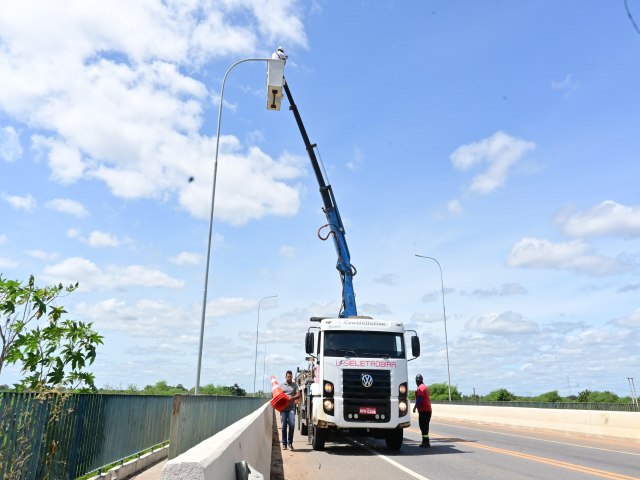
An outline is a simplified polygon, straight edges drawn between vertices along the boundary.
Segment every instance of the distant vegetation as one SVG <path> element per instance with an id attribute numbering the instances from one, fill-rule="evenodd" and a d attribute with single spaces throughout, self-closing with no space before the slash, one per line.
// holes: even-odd
<path id="1" fill-rule="evenodd" d="M 466 401 L 499 401 L 538 402 L 550 403 L 559 402 L 602 403 L 632 403 L 631 397 L 621 397 L 609 391 L 596 391 L 584 390 L 575 395 L 564 397 L 560 395 L 557 390 L 546 392 L 536 396 L 520 396 L 515 394 L 504 388 L 494 390 L 485 395 L 464 395 L 459 392 L 456 386 L 451 385 L 451 401 L 461 400 Z M 443 383 L 436 383 L 429 385 L 430 395 L 430 399 L 437 401 L 447 401 L 449 398 L 447 382 Z M 415 400 L 415 390 L 412 390 L 409 396 L 411 400 Z"/>
<path id="2" fill-rule="evenodd" d="M 542 402 L 546 403 L 561 402 L 602 403 L 632 403 L 631 396 L 621 397 L 609 391 L 596 391 L 584 390 L 575 395 L 563 397 L 555 390 L 543 393 L 537 396 L 519 396 L 504 388 L 494 390 L 485 395 L 464 395 L 459 392 L 457 386 L 451 385 L 451 400 L 456 401 L 507 401 L 530 402 Z M 171 387 L 164 379 L 153 385 L 147 385 L 141 389 L 132 383 L 125 388 L 107 385 L 103 388 L 97 389 L 100 394 L 157 395 L 194 394 L 194 388 L 187 389 L 181 383 Z M 209 384 L 200 387 L 199 394 L 229 396 L 247 396 L 247 392 L 237 384 L 226 386 Z M 439 401 L 448 401 L 448 383 L 435 383 L 429 386 L 431 400 Z M 10 385 L 0 385 L 0 391 L 11 391 Z M 415 400 L 415 388 L 408 393 L 411 400 Z M 262 396 L 268 395 L 258 391 L 257 395 Z"/>
<path id="3" fill-rule="evenodd" d="M 103 388 L 99 389 L 99 393 L 138 395 L 164 395 L 185 394 L 194 393 L 195 388 L 187 389 L 181 384 L 174 386 L 170 386 L 165 380 L 161 380 L 154 385 L 146 385 L 143 389 L 139 389 L 136 385 L 131 384 L 125 388 L 116 388 L 108 385 Z M 235 396 L 247 396 L 247 392 L 236 383 L 232 386 L 216 386 L 211 384 L 200 386 L 198 393 L 208 395 Z"/>

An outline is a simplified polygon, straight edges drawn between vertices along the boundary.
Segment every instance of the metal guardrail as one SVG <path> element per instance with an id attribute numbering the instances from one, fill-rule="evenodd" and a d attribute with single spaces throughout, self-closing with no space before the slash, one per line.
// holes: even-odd
<path id="1" fill-rule="evenodd" d="M 556 409 L 590 410 L 613 411 L 640 412 L 640 409 L 634 403 L 600 403 L 578 402 L 544 402 L 522 401 L 453 401 L 451 402 L 443 400 L 432 400 L 432 404 L 446 404 L 457 405 L 480 406 L 514 407 Z"/>
<path id="2" fill-rule="evenodd" d="M 73 479 L 170 440 L 169 454 L 171 459 L 251 413 L 267 402 L 268 398 L 257 398 L 203 395 L 196 396 L 188 395 L 164 396 L 107 394 L 39 395 L 32 393 L 0 392 L 0 480 L 38 480 L 46 477 L 58 480 Z"/>
<path id="3" fill-rule="evenodd" d="M 170 435 L 172 404 L 172 397 L 160 396 L 89 394 L 61 395 L 57 394 L 44 396 L 31 393 L 5 393 L 0 393 L 0 478 L 39 479 L 49 474 L 49 478 L 62 479 L 72 479 L 168 440 Z"/>

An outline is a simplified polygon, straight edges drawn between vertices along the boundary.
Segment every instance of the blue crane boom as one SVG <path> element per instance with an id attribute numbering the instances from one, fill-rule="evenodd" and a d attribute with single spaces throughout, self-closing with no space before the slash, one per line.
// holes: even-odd
<path id="1" fill-rule="evenodd" d="M 331 185 L 326 182 L 315 152 L 316 144 L 311 144 L 297 107 L 294 102 L 288 83 L 284 81 L 284 89 L 292 111 L 301 134 L 317 180 L 323 203 L 323 210 L 329 223 L 318 230 L 318 236 L 325 241 L 329 236 L 333 237 L 334 244 L 338 258 L 336 267 L 339 272 L 342 285 L 342 302 L 339 317 L 357 316 L 357 310 L 353 285 L 353 277 L 357 273 L 355 268 L 350 261 L 350 255 L 345 236 L 345 231 Z M 329 233 L 323 237 L 320 232 L 326 227 L 330 229 Z"/>

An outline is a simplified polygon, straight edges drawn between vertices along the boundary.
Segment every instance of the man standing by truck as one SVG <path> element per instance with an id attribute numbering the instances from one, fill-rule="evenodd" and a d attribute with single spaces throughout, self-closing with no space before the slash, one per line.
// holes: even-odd
<path id="1" fill-rule="evenodd" d="M 287 449 L 288 446 L 293 451 L 293 444 L 292 446 L 295 424 L 295 418 L 296 400 L 300 398 L 300 393 L 298 389 L 298 385 L 293 381 L 293 376 L 292 371 L 286 371 L 286 378 L 284 383 L 281 388 L 284 393 L 289 397 L 289 405 L 280 413 L 282 428 L 282 439 L 283 449 Z"/>
<path id="2" fill-rule="evenodd" d="M 424 384 L 422 375 L 417 373 L 416 380 L 415 378 L 417 387 L 416 392 L 416 402 L 413 409 L 414 414 L 418 410 L 419 420 L 419 424 L 422 435 L 422 442 L 420 445 L 421 448 L 430 448 L 429 433 L 429 425 L 432 414 L 432 409 L 430 397 L 430 393 L 428 387 Z"/>

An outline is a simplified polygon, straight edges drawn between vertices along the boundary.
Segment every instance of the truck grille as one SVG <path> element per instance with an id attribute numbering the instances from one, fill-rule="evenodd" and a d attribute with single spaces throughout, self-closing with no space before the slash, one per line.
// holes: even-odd
<path id="1" fill-rule="evenodd" d="M 343 372 L 343 382 L 342 386 L 344 410 L 343 412 L 344 420 L 348 422 L 361 422 L 386 423 L 390 421 L 391 414 L 390 409 L 391 382 L 389 371 L 381 370 L 351 369 L 345 369 Z M 373 380 L 371 386 L 367 387 L 363 384 L 363 376 L 370 375 Z M 365 414 L 360 412 L 362 407 L 375 409 L 376 414 Z"/>

